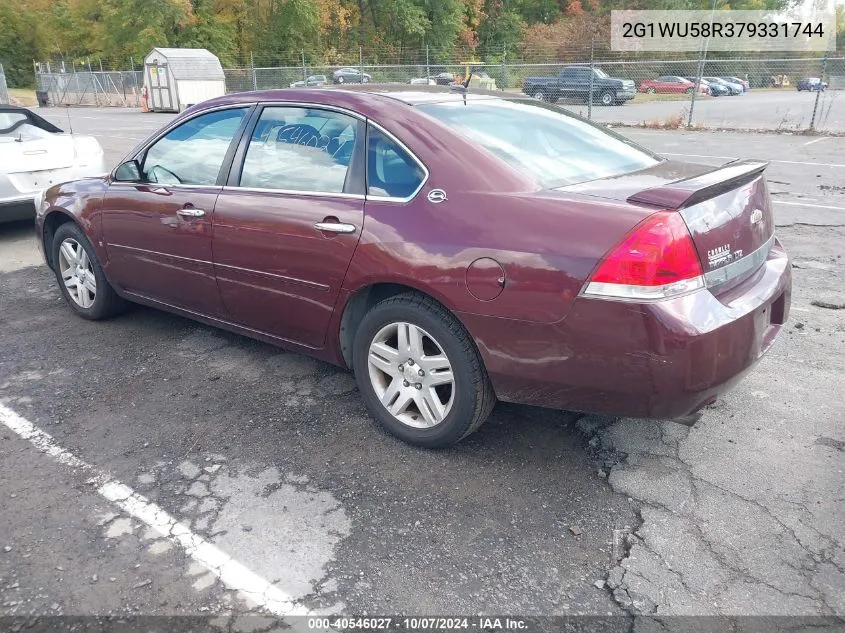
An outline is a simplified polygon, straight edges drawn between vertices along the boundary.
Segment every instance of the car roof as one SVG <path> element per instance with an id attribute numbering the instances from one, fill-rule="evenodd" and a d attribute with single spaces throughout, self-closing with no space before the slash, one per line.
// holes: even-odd
<path id="1" fill-rule="evenodd" d="M 183 111 L 179 119 L 210 108 L 246 105 L 257 103 L 279 103 L 310 104 L 349 108 L 365 116 L 382 116 L 392 109 L 411 108 L 421 104 L 444 103 L 477 102 L 506 99 L 510 101 L 522 100 L 527 101 L 532 100 L 525 95 L 485 90 L 455 90 L 445 86 L 431 86 L 421 85 L 411 88 L 406 84 L 391 86 L 366 84 L 351 86 L 302 87 L 231 93 L 202 102 Z"/>

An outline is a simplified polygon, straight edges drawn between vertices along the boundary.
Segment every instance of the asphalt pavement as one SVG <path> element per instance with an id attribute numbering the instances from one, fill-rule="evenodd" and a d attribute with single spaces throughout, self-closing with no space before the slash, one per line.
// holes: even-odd
<path id="1" fill-rule="evenodd" d="M 816 131 L 840 134 L 845 133 L 845 90 L 829 90 L 822 93 L 792 90 L 752 90 L 739 95 L 705 98 L 697 99 L 693 106 L 688 98 L 671 101 L 631 102 L 616 106 L 593 105 L 592 110 L 593 120 L 603 123 L 619 123 L 659 127 L 676 118 L 686 126 L 690 109 L 693 109 L 693 124 L 699 128 L 766 131 L 796 131 L 810 129 L 811 123 Z M 589 109 L 582 103 L 564 104 L 565 107 L 586 117 Z"/>
<path id="2" fill-rule="evenodd" d="M 255 341 L 140 306 L 112 321 L 93 323 L 72 317 L 40 259 L 28 224 L 0 225 L 0 603 L 0 616 L 95 615 L 214 615 L 227 630 L 261 629 L 262 621 L 237 617 L 289 613 L 375 614 L 656 615 L 845 615 L 845 561 L 842 538 L 845 428 L 845 309 L 845 244 L 845 144 L 838 138 L 621 129 L 635 140 L 674 158 L 715 165 L 735 157 L 767 158 L 779 236 L 794 259 L 793 313 L 779 340 L 751 375 L 690 430 L 673 423 L 601 418 L 513 405 L 499 405 L 481 430 L 453 449 L 435 452 L 413 449 L 381 433 L 370 420 L 348 372 Z M 74 132 L 96 134 L 112 163 L 170 117 L 125 110 L 77 109 L 70 111 Z M 41 110 L 51 121 L 67 120 L 65 110 Z"/>

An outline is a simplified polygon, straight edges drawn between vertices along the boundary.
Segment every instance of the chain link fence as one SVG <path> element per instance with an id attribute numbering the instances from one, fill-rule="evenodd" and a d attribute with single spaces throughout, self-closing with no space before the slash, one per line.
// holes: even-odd
<path id="1" fill-rule="evenodd" d="M 524 49 L 509 55 L 505 51 L 469 54 L 445 60 L 426 49 L 387 54 L 384 50 L 360 50 L 352 64 L 327 64 L 303 53 L 291 60 L 253 54 L 237 63 L 224 65 L 227 92 L 362 82 L 387 85 L 462 82 L 472 71 L 475 85 L 551 100 L 588 118 L 602 123 L 663 128 L 687 127 L 787 131 L 814 131 L 845 134 L 845 56 L 764 56 L 751 53 L 741 57 L 693 55 L 669 55 L 617 53 L 592 42 L 584 46 L 544 45 L 542 50 Z M 132 59 L 122 63 L 103 60 L 56 61 L 35 64 L 38 89 L 50 105 L 140 106 L 144 69 Z M 574 65 L 591 67 L 594 77 L 587 89 L 571 91 L 559 77 L 564 68 Z M 607 96 L 611 78 L 633 85 L 633 97 Z"/>

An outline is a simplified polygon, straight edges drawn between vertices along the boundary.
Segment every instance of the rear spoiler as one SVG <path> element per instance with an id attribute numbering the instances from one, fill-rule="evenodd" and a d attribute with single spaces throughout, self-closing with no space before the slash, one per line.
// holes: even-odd
<path id="1" fill-rule="evenodd" d="M 677 210 L 694 205 L 722 194 L 755 179 L 765 170 L 769 163 L 764 161 L 748 160 L 736 160 L 703 174 L 641 191 L 627 198 L 627 202 L 652 205 Z"/>

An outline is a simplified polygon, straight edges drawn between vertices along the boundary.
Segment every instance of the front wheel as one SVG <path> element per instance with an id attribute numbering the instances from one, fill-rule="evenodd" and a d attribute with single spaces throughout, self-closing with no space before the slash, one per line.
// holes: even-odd
<path id="1" fill-rule="evenodd" d="M 652 87 L 650 87 L 645 91 L 649 94 L 654 94 L 656 93 L 656 89 Z"/>
<path id="2" fill-rule="evenodd" d="M 600 101 L 602 105 L 609 106 L 613 105 L 614 101 L 614 97 L 613 93 L 609 92 L 603 92 L 600 96 Z"/>
<path id="3" fill-rule="evenodd" d="M 81 229 L 75 224 L 69 222 L 61 225 L 56 231 L 53 242 L 52 251 L 55 274 L 61 291 L 65 299 L 74 312 L 85 319 L 96 320 L 112 317 L 125 309 L 125 301 L 119 297 L 109 283 L 98 261 L 93 248 Z"/>
<path id="4" fill-rule="evenodd" d="M 429 448 L 442 448 L 456 443 L 476 430 L 487 418 L 495 403 L 495 396 L 485 369 L 472 340 L 460 323 L 440 305 L 430 298 L 413 292 L 386 298 L 373 307 L 364 317 L 356 333 L 353 349 L 353 369 L 365 404 L 382 427 L 399 438 L 413 445 Z"/>
<path id="5" fill-rule="evenodd" d="M 538 90 L 533 93 L 533 97 L 535 100 L 544 101 L 546 97 L 544 92 L 540 90 Z"/>

